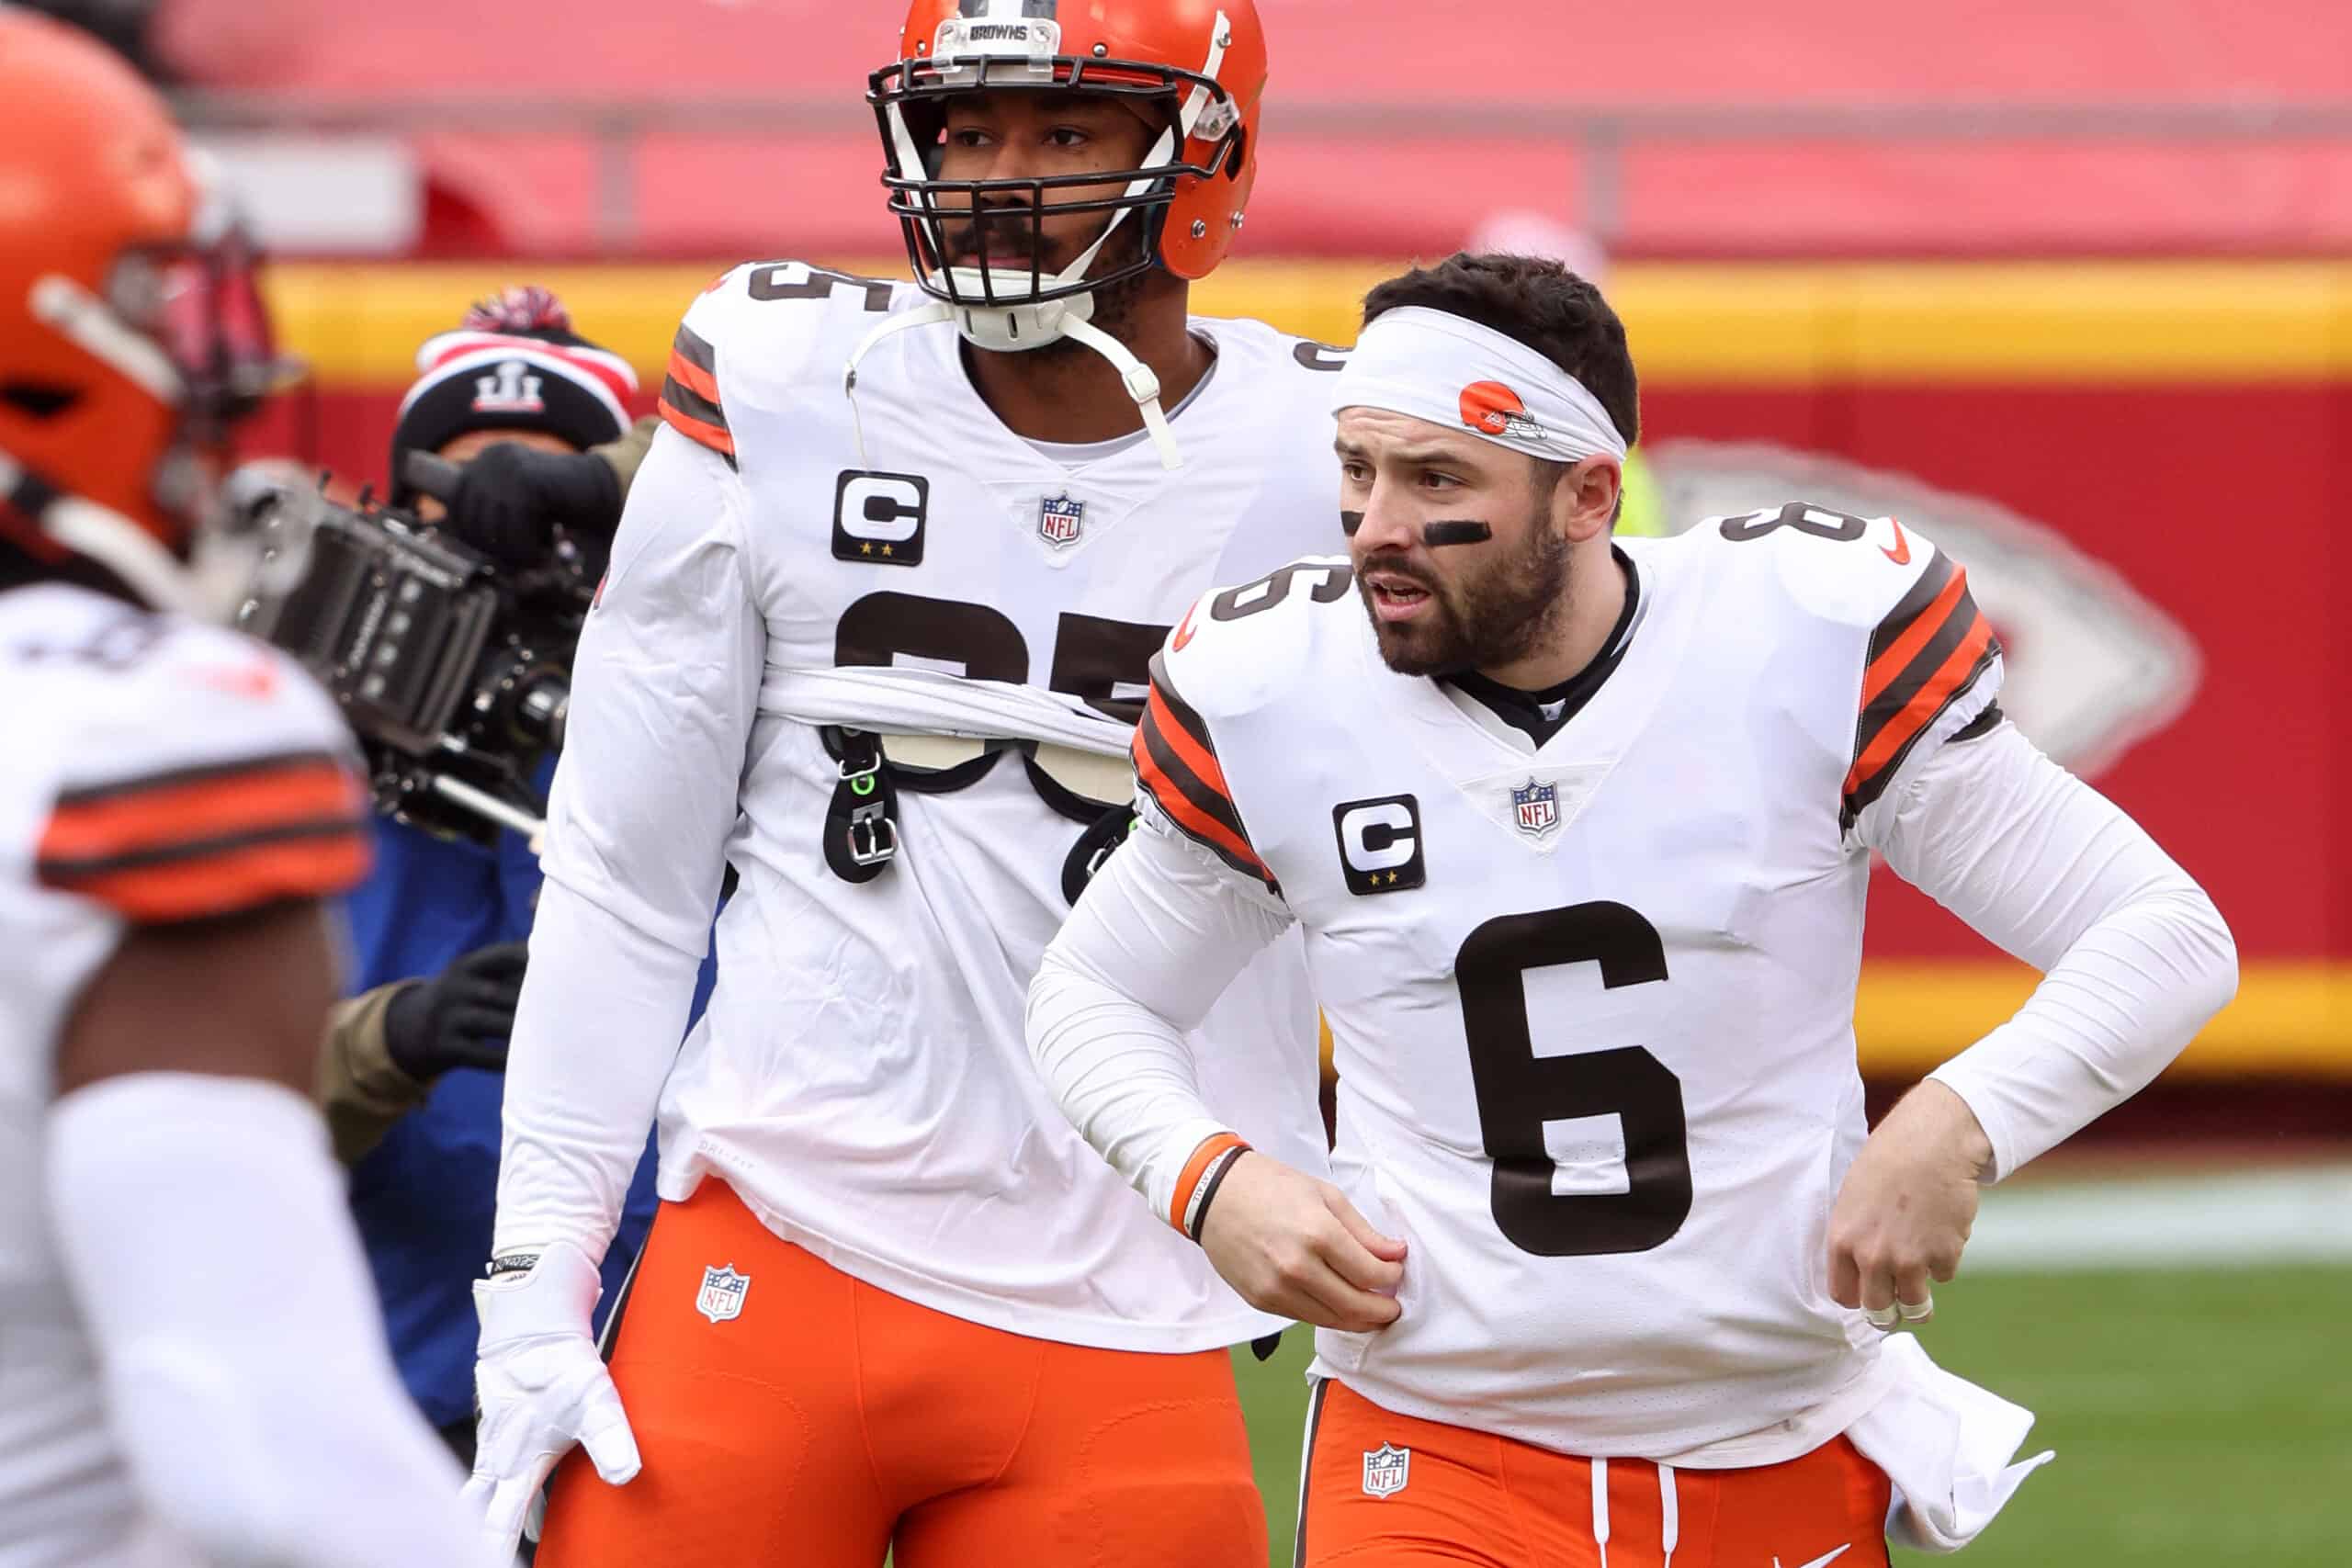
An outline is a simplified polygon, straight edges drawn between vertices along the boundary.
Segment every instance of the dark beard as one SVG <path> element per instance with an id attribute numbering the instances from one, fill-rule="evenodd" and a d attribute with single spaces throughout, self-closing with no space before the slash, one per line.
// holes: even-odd
<path id="1" fill-rule="evenodd" d="M 1516 556 L 1494 561 L 1484 570 L 1447 589 L 1409 569 L 1403 555 L 1385 551 L 1366 558 L 1357 574 L 1357 587 L 1373 622 L 1383 660 L 1398 674 L 1442 678 L 1513 663 L 1535 652 L 1566 610 L 1572 590 L 1569 544 L 1549 526 L 1548 506 L 1532 516 L 1526 544 Z M 1395 625 L 1379 619 L 1367 577 L 1379 570 L 1408 577 L 1432 594 L 1430 608 L 1413 621 Z"/>
<path id="2" fill-rule="evenodd" d="M 1050 287 L 1059 272 L 1099 239 L 1101 231 L 1084 240 L 1048 242 L 1035 221 L 1032 209 L 1022 208 L 990 209 L 998 216 L 986 220 L 939 220 L 938 231 L 946 266 L 977 270 L 985 265 L 978 253 L 988 240 L 1009 243 L 1022 253 L 1023 259 L 988 265 L 992 284 L 1012 288 L 1026 288 L 1033 276 L 1039 287 Z M 1086 276 L 1097 277 L 1133 264 L 1144 255 L 1145 230 L 1140 212 L 1129 212 L 1120 233 L 1112 236 L 1087 268 Z M 1098 318 L 1114 290 L 1097 288 Z M 1121 284 L 1116 291 L 1126 293 L 1130 285 Z"/>

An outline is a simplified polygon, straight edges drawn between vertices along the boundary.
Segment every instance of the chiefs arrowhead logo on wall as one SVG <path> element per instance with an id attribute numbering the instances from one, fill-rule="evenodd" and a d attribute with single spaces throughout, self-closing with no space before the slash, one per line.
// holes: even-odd
<path id="1" fill-rule="evenodd" d="M 1678 531 L 1710 516 L 1736 515 L 1796 496 L 1866 517 L 1894 515 L 1965 566 L 1974 597 L 2001 637 L 2007 650 L 2002 707 L 2045 752 L 2080 774 L 2095 773 L 2179 715 L 2197 687 L 2201 662 L 2195 644 L 2177 621 L 2136 592 L 2115 569 L 2081 552 L 2054 530 L 1990 501 L 1936 489 L 1910 476 L 1874 470 L 1842 458 L 1762 444 L 1675 440 L 1642 451 L 1657 492 L 1657 513 Z"/>

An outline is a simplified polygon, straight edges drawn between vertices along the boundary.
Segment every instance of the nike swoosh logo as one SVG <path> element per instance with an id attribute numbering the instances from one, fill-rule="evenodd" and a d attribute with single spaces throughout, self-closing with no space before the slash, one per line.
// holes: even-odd
<path id="1" fill-rule="evenodd" d="M 1908 565 L 1912 558 L 1906 538 L 1899 520 L 1889 518 L 1894 532 L 1897 545 L 1894 547 L 1880 547 L 1883 553 L 1897 566 Z M 1806 1564 L 1804 1568 L 1815 1568 L 1815 1564 Z"/>
<path id="2" fill-rule="evenodd" d="M 1195 633 L 1194 621 L 1200 603 L 1197 599 L 1174 633 L 1171 646 L 1174 651 L 1182 651 L 1193 639 Z"/>
<path id="3" fill-rule="evenodd" d="M 1800 1566 L 1802 1568 L 1825 1568 L 1851 1549 L 1850 1541 L 1824 1555 Z M 1780 1568 L 1780 1560 L 1776 1556 L 1773 1560 L 1773 1568 Z"/>

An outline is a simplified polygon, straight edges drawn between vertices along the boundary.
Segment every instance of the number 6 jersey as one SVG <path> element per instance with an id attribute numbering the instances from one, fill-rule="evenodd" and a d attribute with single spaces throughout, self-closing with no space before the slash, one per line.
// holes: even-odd
<path id="1" fill-rule="evenodd" d="M 1374 1225 L 1408 1242 L 1397 1323 L 1374 1335 L 1318 1334 L 1319 1368 L 1382 1406 L 1577 1453 L 1725 1466 L 1778 1462 L 1839 1432 L 1878 1395 L 1874 1331 L 1826 1295 L 1825 1227 L 1839 1182 L 1866 1134 L 1852 1024 L 1874 807 L 1909 763 L 1989 717 L 2001 674 L 1998 649 L 1955 564 L 1901 527 L 1794 506 L 1622 546 L 1635 612 L 1613 671 L 1542 746 L 1447 684 L 1389 671 L 1344 560 L 1312 561 L 1204 602 L 1163 653 L 1136 750 L 1141 781 L 1163 814 L 1299 922 L 1340 1072 L 1335 1178 Z"/>

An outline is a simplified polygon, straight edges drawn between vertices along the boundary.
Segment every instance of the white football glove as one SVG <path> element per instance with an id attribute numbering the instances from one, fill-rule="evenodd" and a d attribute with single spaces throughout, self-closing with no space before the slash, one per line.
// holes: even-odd
<path id="1" fill-rule="evenodd" d="M 476 1457 L 463 1497 L 481 1511 L 489 1543 L 511 1562 L 535 1500 L 559 1460 L 577 1442 L 584 1447 L 603 1481 L 617 1485 L 632 1479 L 641 1467 L 636 1441 L 591 1331 L 593 1313 L 602 1289 L 596 1268 L 576 1246 L 560 1243 L 544 1251 L 532 1269 L 473 1285 L 481 1329 L 476 1374 L 480 1415 Z"/>

